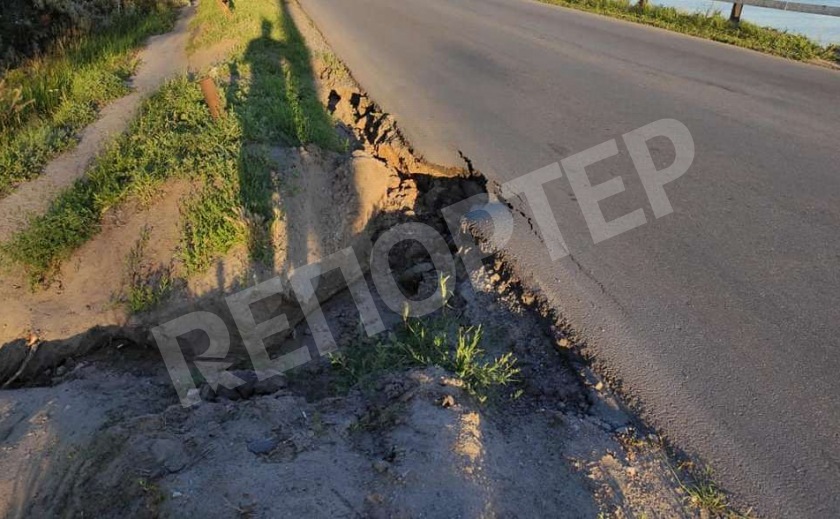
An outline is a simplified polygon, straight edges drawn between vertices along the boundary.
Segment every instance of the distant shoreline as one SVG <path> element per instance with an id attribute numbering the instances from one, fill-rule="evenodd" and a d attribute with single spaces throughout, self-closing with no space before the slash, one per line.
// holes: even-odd
<path id="1" fill-rule="evenodd" d="M 840 18 L 827 16 L 769 9 L 748 5 L 744 7 L 742 19 L 758 25 L 773 28 L 803 35 L 823 45 L 840 45 Z M 732 4 L 713 0 L 650 0 L 653 4 L 672 7 L 691 12 L 719 11 L 723 14 L 728 16 Z M 840 0 L 793 0 L 803 3 L 840 6 Z"/>

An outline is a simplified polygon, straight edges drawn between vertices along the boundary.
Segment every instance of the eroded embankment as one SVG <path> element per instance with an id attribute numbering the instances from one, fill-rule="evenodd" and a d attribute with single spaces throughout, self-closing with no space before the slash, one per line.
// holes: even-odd
<path id="1" fill-rule="evenodd" d="M 314 359 L 305 365 L 263 382 L 253 379 L 249 355 L 243 349 L 224 297 L 351 246 L 366 272 L 370 263 L 370 248 L 379 236 L 402 223 L 423 223 L 441 235 L 452 258 L 469 252 L 458 245 L 440 210 L 469 198 L 480 204 L 489 200 L 486 180 L 467 163 L 465 168 L 439 167 L 416 157 L 395 123 L 355 83 L 302 12 L 293 2 L 288 8 L 311 49 L 318 95 L 348 141 L 347 153 L 328 152 L 313 146 L 273 149 L 285 185 L 277 199 L 285 214 L 271 234 L 275 249 L 271 268 L 255 262 L 242 248 L 231 250 L 203 275 L 183 279 L 161 307 L 141 314 L 108 316 L 94 310 L 82 316 L 94 325 L 56 338 L 46 315 L 37 330 L 0 348 L 0 383 L 18 390 L 0 393 L 0 437 L 9 446 L 0 456 L 0 500 L 6 512 L 32 516 L 54 513 L 167 516 L 230 514 L 265 516 L 284 514 L 389 516 L 444 515 L 541 515 L 547 510 L 567 510 L 572 517 L 598 515 L 692 517 L 658 438 L 637 421 L 575 354 L 575 334 L 498 254 L 479 242 L 480 267 L 468 272 L 458 260 L 447 307 L 423 320 L 407 322 L 384 303 L 370 277 L 323 276 L 316 292 L 328 326 L 341 352 L 336 358 L 318 357 L 313 330 L 292 293 L 277 293 L 253 309 L 258 322 L 283 313 L 289 320 L 289 332 L 271 337 L 266 346 L 272 356 L 304 348 Z M 219 314 L 231 330 L 230 371 L 247 383 L 233 389 L 216 387 L 197 376 L 194 383 L 203 401 L 194 408 L 181 408 L 149 328 L 197 309 Z M 181 194 L 167 184 L 163 205 L 126 211 L 120 224 L 104 230 L 77 259 L 80 270 L 109 244 L 120 251 L 116 264 L 135 249 L 136 235 L 119 241 L 118 232 L 144 228 L 150 212 L 172 216 L 153 225 L 155 257 L 149 270 L 170 265 L 176 244 Z M 387 266 L 406 298 L 426 298 L 442 286 L 435 260 L 421 244 L 408 238 L 392 248 Z M 454 327 L 478 339 L 484 352 L 464 365 L 439 356 L 430 361 L 404 355 L 406 344 L 420 346 Z M 370 338 L 360 329 L 358 308 L 347 286 L 367 284 L 387 331 Z M 44 297 L 58 310 L 65 295 L 94 283 L 95 273 L 89 272 Z M 502 359 L 507 354 L 517 360 L 510 380 L 482 371 L 482 358 Z M 186 336 L 180 342 L 188 362 L 206 352 L 206 337 Z M 99 270 L 100 285 L 124 282 L 120 266 L 111 274 Z M 38 452 L 40 472 L 33 471 L 22 452 Z M 114 287 L 101 288 L 98 304 L 104 305 Z M 423 365 L 442 364 L 459 376 Z M 88 409 L 84 420 L 74 410 Z M 31 420 L 47 412 L 51 419 Z"/>
<path id="2" fill-rule="evenodd" d="M 343 286 L 322 301 L 324 316 L 343 356 L 315 359 L 290 373 L 264 381 L 251 380 L 247 362 L 231 373 L 249 382 L 232 390 L 197 384 L 203 402 L 189 409 L 181 406 L 144 327 L 101 330 L 100 349 L 82 357 L 64 359 L 18 380 L 34 386 L 0 394 L 0 431 L 7 447 L 0 455 L 0 505 L 29 517 L 68 512 L 87 515 L 182 516 L 232 514 L 268 517 L 287 514 L 380 517 L 457 514 L 539 516 L 547 510 L 564 510 L 572 516 L 595 516 L 602 511 L 688 518 L 655 436 L 649 436 L 596 379 L 581 381 L 578 365 L 562 347 L 571 345 L 565 329 L 537 314 L 538 298 L 511 279 L 505 266 L 490 256 L 486 265 L 471 274 L 459 267 L 446 310 L 412 325 L 437 336 L 450 322 L 465 329 L 479 330 L 486 359 L 513 353 L 519 373 L 503 387 L 466 386 L 462 378 L 438 368 L 417 368 L 389 373 L 404 357 L 387 356 L 380 348 L 395 348 L 404 341 L 423 344 L 398 315 L 383 304 L 373 283 L 363 278 L 389 331 L 372 338 L 360 331 L 357 305 Z M 417 171 L 396 170 L 400 182 L 387 194 L 400 211 L 384 211 L 372 219 L 373 237 L 399 223 L 422 222 L 446 236 L 451 254 L 456 249 L 438 209 L 483 192 L 480 176 L 440 177 Z M 394 248 L 391 266 L 402 291 L 409 297 L 426 297 L 440 285 L 439 275 L 426 249 L 410 241 Z M 289 336 L 271 342 L 272 355 L 301 349 L 316 351 L 312 330 L 302 318 Z M 42 471 L 36 473 L 21 453 L 35 452 Z M 57 342 L 41 344 L 55 351 L 62 346 Z M 192 344 L 200 354 L 201 340 Z M 83 420 L 75 410 L 85 409 Z"/>
<path id="3" fill-rule="evenodd" d="M 348 142 L 346 153 L 329 152 L 312 145 L 298 148 L 273 147 L 268 151 L 277 168 L 278 182 L 284 186 L 277 195 L 277 212 L 284 214 L 269 237 L 275 245 L 270 267 L 254 261 L 239 247 L 217 260 L 205 274 L 187 276 L 179 271 L 177 257 L 184 202 L 202 187 L 193 181 L 173 180 L 163 185 L 153 204 L 129 202 L 106 213 L 100 233 L 63 262 L 57 280 L 47 287 L 30 292 L 22 276 L 9 275 L 0 292 L 8 303 L 0 336 L 6 344 L 0 350 L 0 386 L 18 385 L 60 365 L 63 359 L 84 355 L 104 345 L 122 341 L 152 344 L 149 328 L 192 311 L 205 310 L 221 313 L 233 327 L 223 296 L 253 284 L 253 280 L 286 273 L 351 245 L 367 271 L 371 243 L 383 231 L 400 222 L 417 221 L 430 222 L 440 233 L 449 233 L 438 210 L 455 202 L 484 192 L 484 178 L 469 169 L 437 166 L 416 157 L 400 133 L 395 122 L 359 89 L 344 67 L 331 59 L 322 39 L 312 51 L 316 88 L 327 110 L 339 122 L 338 131 Z M 150 277 L 165 275 L 177 287 L 166 303 L 153 311 L 133 314 L 124 301 L 132 279 L 140 274 Z M 346 287 L 346 279 L 332 275 L 319 284 L 318 297 L 322 302 Z M 292 293 L 279 297 L 277 304 L 288 314 L 291 327 L 304 318 Z M 136 271 L 126 272 L 126 264 L 140 254 Z M 404 269 L 411 267 L 409 257 Z"/>

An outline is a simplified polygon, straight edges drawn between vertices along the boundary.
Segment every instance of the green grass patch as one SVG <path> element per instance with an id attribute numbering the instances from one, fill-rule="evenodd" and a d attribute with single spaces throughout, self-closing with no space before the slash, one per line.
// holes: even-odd
<path id="1" fill-rule="evenodd" d="M 260 0 L 234 1 L 230 18 L 223 12 L 219 0 L 206 0 L 199 3 L 197 11 L 190 24 L 191 36 L 187 49 L 191 51 L 208 47 L 226 40 L 234 40 L 242 44 L 246 43 L 261 36 L 261 25 L 255 21 L 265 20 L 276 21 L 278 17 L 278 11 L 283 0 L 276 0 L 272 2 Z"/>
<path id="2" fill-rule="evenodd" d="M 213 122 L 197 83 L 181 78 L 169 83 L 144 103 L 139 115 L 126 134 L 120 137 L 96 162 L 87 175 L 55 199 L 46 213 L 31 220 L 29 226 L 0 247 L 4 254 L 27 271 L 33 286 L 50 281 L 72 252 L 99 232 L 103 213 L 133 196 L 151 200 L 161 183 L 172 177 L 184 177 L 202 181 L 203 187 L 184 204 L 181 255 L 188 274 L 206 269 L 212 261 L 238 243 L 247 243 L 254 259 L 269 263 L 274 254 L 269 231 L 277 216 L 271 196 L 278 187 L 269 148 L 314 143 L 326 149 L 341 149 L 332 119 L 317 99 L 308 50 L 286 12 L 273 0 L 254 0 L 236 9 L 239 17 L 248 12 L 253 38 L 247 39 L 226 65 L 217 68 L 216 85 L 221 91 L 225 115 Z M 223 16 L 216 2 L 200 2 L 198 14 L 217 11 L 217 16 Z"/>
<path id="3" fill-rule="evenodd" d="M 95 120 L 99 109 L 108 102 L 129 93 L 126 81 L 133 73 L 136 65 L 135 52 L 150 35 L 167 31 L 173 26 L 177 13 L 169 2 L 159 2 L 151 10 L 118 17 L 104 28 L 91 34 L 58 44 L 49 55 L 30 60 L 21 67 L 6 72 L 0 83 L 0 196 L 7 194 L 16 184 L 35 178 L 51 158 L 75 145 L 78 131 Z"/>
<path id="4" fill-rule="evenodd" d="M 342 375 L 344 388 L 357 385 L 367 387 L 383 374 L 413 367 L 438 366 L 451 372 L 462 380 L 467 391 L 481 402 L 485 402 L 495 389 L 512 383 L 519 370 L 511 352 L 490 360 L 480 346 L 483 337 L 482 328 L 462 327 L 444 318 L 426 319 L 408 319 L 391 339 L 384 341 L 362 340 L 331 357 L 333 367 Z"/>
<path id="5" fill-rule="evenodd" d="M 218 2 L 212 1 L 201 2 L 191 24 L 193 35 L 189 44 L 191 48 L 209 46 L 220 41 L 235 40 L 239 43 L 237 51 L 223 73 L 235 79 L 226 91 L 227 101 L 241 121 L 245 143 L 255 143 L 295 145 L 305 143 L 315 143 L 326 149 L 340 149 L 332 118 L 326 114 L 315 92 L 310 52 L 289 14 L 283 0 L 251 0 L 247 2 L 235 2 L 231 20 L 225 16 Z"/>
<path id="6" fill-rule="evenodd" d="M 622 0 L 539 0 L 545 3 L 578 9 L 654 26 L 678 32 L 738 46 L 796 60 L 805 61 L 821 59 L 840 63 L 838 46 L 822 46 L 804 36 L 761 26 L 742 20 L 738 26 L 733 25 L 720 12 L 698 13 L 684 12 L 672 7 L 650 5 L 640 8 L 637 4 Z"/>
<path id="7" fill-rule="evenodd" d="M 415 367 L 437 366 L 453 373 L 463 382 L 466 390 L 480 402 L 484 402 L 502 387 L 514 382 L 519 371 L 514 355 L 509 352 L 491 359 L 481 347 L 483 332 L 481 327 L 463 327 L 444 307 L 440 314 L 430 318 L 411 318 L 406 316 L 401 327 L 387 339 L 362 337 L 353 345 L 331 356 L 332 367 L 341 375 L 341 384 L 345 389 L 355 386 L 368 387 L 385 373 Z M 442 278 L 441 285 L 446 300 L 446 282 Z"/>
<path id="8" fill-rule="evenodd" d="M 86 177 L 77 181 L 54 200 L 46 213 L 32 220 L 27 228 L 13 236 L 2 248 L 4 254 L 26 269 L 33 284 L 48 281 L 56 272 L 62 261 L 99 231 L 103 214 L 133 194 L 149 199 L 164 180 L 174 176 L 212 175 L 225 168 L 235 170 L 235 160 L 239 147 L 239 133 L 233 121 L 224 120 L 213 125 L 198 87 L 182 78 L 167 84 L 144 104 L 137 120 L 133 122 L 129 132 L 118 139 L 98 160 Z"/>
<path id="9" fill-rule="evenodd" d="M 195 21 L 193 46 L 208 45 L 233 38 L 239 40 L 238 51 L 220 72 L 228 117 L 235 119 L 242 136 L 236 175 L 218 175 L 184 209 L 186 223 L 182 249 L 183 259 L 189 273 L 207 269 L 211 261 L 238 243 L 245 242 L 253 259 L 271 267 L 274 245 L 271 241 L 271 227 L 278 217 L 271 195 L 280 188 L 276 175 L 272 174 L 277 168 L 270 158 L 270 147 L 315 143 L 324 149 L 339 150 L 341 146 L 332 119 L 318 99 L 314 84 L 309 50 L 282 2 L 269 0 L 235 3 L 232 19 L 228 20 L 216 2 L 201 2 Z"/>
<path id="10" fill-rule="evenodd" d="M 146 257 L 146 252 L 150 237 L 150 229 L 146 226 L 128 255 L 126 261 L 126 285 L 124 293 L 120 296 L 120 301 L 130 313 L 137 313 L 147 311 L 160 305 L 170 294 L 174 286 L 172 271 L 169 266 L 154 265 L 149 263 Z"/>

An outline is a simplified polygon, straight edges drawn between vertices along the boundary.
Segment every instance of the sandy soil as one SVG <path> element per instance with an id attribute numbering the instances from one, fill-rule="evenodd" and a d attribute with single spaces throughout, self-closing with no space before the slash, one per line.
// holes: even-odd
<path id="1" fill-rule="evenodd" d="M 496 293 L 490 273 L 482 272 L 488 291 L 475 291 L 467 280 L 460 285 L 456 298 L 463 313 L 476 323 L 495 323 L 487 333 L 498 348 L 512 348 L 523 362 L 523 397 L 479 406 L 454 377 L 436 367 L 386 375 L 371 389 L 338 392 L 328 362 L 313 363 L 273 383 L 269 393 L 236 400 L 210 399 L 188 409 L 180 406 L 164 370 L 145 347 L 130 345 L 104 350 L 84 360 L 66 363 L 53 373 L 52 385 L 0 393 L 0 513 L 9 517 L 82 516 L 119 517 L 289 517 L 540 517 L 552 510 L 566 517 L 596 517 L 601 510 L 622 517 L 688 517 L 665 465 L 666 459 L 657 442 L 635 431 L 631 416 L 600 412 L 596 403 L 609 396 L 583 384 L 537 321 L 511 298 Z M 324 307 L 341 343 L 357 339 L 353 302 L 345 293 Z M 303 324 L 283 348 L 314 345 Z"/>

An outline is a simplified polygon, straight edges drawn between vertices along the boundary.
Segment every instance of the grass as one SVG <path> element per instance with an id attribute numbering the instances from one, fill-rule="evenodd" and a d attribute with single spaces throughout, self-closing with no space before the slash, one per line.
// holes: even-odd
<path id="1" fill-rule="evenodd" d="M 702 481 L 700 482 L 682 487 L 686 494 L 688 503 L 692 506 L 699 509 L 706 510 L 713 514 L 720 515 L 727 511 L 728 506 L 726 496 L 712 481 Z"/>
<path id="2" fill-rule="evenodd" d="M 2 248 L 4 254 L 27 271 L 33 285 L 49 281 L 66 258 L 75 250 L 99 232 L 103 214 L 133 195 L 150 199 L 158 186 L 169 177 L 178 176 L 191 177 L 202 173 L 210 175 L 225 167 L 234 168 L 228 162 L 238 149 L 238 131 L 232 124 L 212 124 L 199 89 L 184 78 L 169 83 L 145 103 L 137 120 L 133 122 L 130 131 L 118 140 L 100 158 L 86 176 L 56 198 L 44 215 L 34 218 L 26 229 L 14 235 Z"/>
<path id="3" fill-rule="evenodd" d="M 110 101 L 129 93 L 126 81 L 133 73 L 136 66 L 135 52 L 148 36 L 167 31 L 173 26 L 177 13 L 170 2 L 159 2 L 152 10 L 121 16 L 104 28 L 89 35 L 58 43 L 50 54 L 30 60 L 20 67 L 6 72 L 0 83 L 0 196 L 5 195 L 18 184 L 36 177 L 51 158 L 75 145 L 78 131 L 94 121 L 100 108 Z"/>
<path id="4" fill-rule="evenodd" d="M 821 59 L 829 61 L 840 62 L 840 49 L 836 46 L 822 46 L 804 36 L 761 26 L 743 20 L 736 27 L 718 12 L 700 13 L 684 12 L 671 7 L 648 5 L 642 8 L 625 0 L 539 0 L 545 3 L 578 9 L 641 23 L 771 54 L 795 60 L 806 61 Z"/>
<path id="5" fill-rule="evenodd" d="M 514 356 L 510 352 L 493 359 L 487 359 L 484 351 L 480 346 L 482 339 L 482 327 L 460 327 L 443 318 L 426 319 L 408 319 L 392 339 L 384 341 L 362 341 L 331 357 L 333 367 L 343 376 L 343 386 L 348 387 L 359 385 L 365 388 L 385 373 L 415 367 L 437 366 L 453 373 L 462 380 L 467 391 L 481 402 L 485 401 L 494 389 L 513 382 L 518 371 Z"/>
<path id="6" fill-rule="evenodd" d="M 150 229 L 146 227 L 129 253 L 126 262 L 126 291 L 120 299 L 130 313 L 139 313 L 155 308 L 167 298 L 173 289 L 173 281 L 171 268 L 164 266 L 155 266 L 149 265 L 145 257 L 150 235 Z"/>
<path id="7" fill-rule="evenodd" d="M 704 511 L 711 516 L 730 519 L 745 519 L 753 516 L 751 511 L 741 513 L 733 509 L 726 494 L 714 481 L 712 471 L 707 468 L 701 471 L 696 470 L 693 463 L 687 462 L 680 466 L 683 471 L 689 475 L 688 483 L 678 475 L 677 470 L 670 468 L 680 488 L 685 494 L 684 501 L 690 506 L 696 509 Z"/>
<path id="8" fill-rule="evenodd" d="M 218 38 L 239 38 L 243 44 L 226 65 L 217 70 L 216 84 L 222 91 L 224 116 L 213 122 L 198 85 L 184 78 L 174 80 L 145 102 L 131 128 L 98 159 L 86 176 L 56 198 L 46 213 L 31 220 L 28 226 L 0 247 L 1 252 L 26 271 L 34 287 L 51 281 L 63 263 L 75 250 L 99 232 L 104 213 L 131 197 L 151 200 L 162 183 L 171 178 L 190 178 L 204 186 L 182 206 L 183 225 L 181 254 L 187 275 L 207 268 L 214 259 L 239 243 L 247 243 L 254 259 L 271 261 L 270 227 L 278 216 L 271 197 L 277 186 L 269 147 L 314 143 L 326 149 L 340 149 L 333 122 L 316 97 L 307 47 L 284 10 L 278 8 L 277 0 L 253 0 L 235 9 L 241 24 L 222 25 Z M 200 20 L 224 18 L 217 2 L 201 2 L 197 13 Z"/>
<path id="9" fill-rule="evenodd" d="M 255 0 L 235 3 L 232 20 L 227 20 L 217 2 L 201 2 L 196 18 L 194 46 L 207 45 L 237 37 L 242 45 L 220 73 L 228 80 L 222 82 L 229 118 L 235 119 L 241 135 L 236 171 L 217 176 L 186 206 L 183 259 L 189 273 L 207 269 L 212 260 L 240 242 L 246 242 L 253 259 L 270 266 L 273 258 L 272 225 L 280 217 L 271 196 L 279 187 L 270 153 L 271 147 L 314 143 L 325 149 L 338 150 L 340 146 L 333 122 L 318 99 L 314 85 L 309 50 L 282 3 L 279 11 L 275 0 Z"/>
<path id="10" fill-rule="evenodd" d="M 453 373 L 463 382 L 466 391 L 482 403 L 500 387 L 514 382 L 519 370 L 516 366 L 516 358 L 509 352 L 490 360 L 480 346 L 483 336 L 482 327 L 465 327 L 449 316 L 445 307 L 439 315 L 426 319 L 405 317 L 401 327 L 385 341 L 374 338 L 360 339 L 357 343 L 342 351 L 331 356 L 332 365 L 341 376 L 345 389 L 356 385 L 367 387 L 385 373 L 415 367 L 437 366 Z M 440 284 L 446 286 L 443 279 Z"/>
<path id="11" fill-rule="evenodd" d="M 198 49 L 208 47 L 229 39 L 234 39 L 241 43 L 250 41 L 260 36 L 260 24 L 254 24 L 254 19 L 273 19 L 276 15 L 280 0 L 273 3 L 267 3 L 260 0 L 236 1 L 229 17 L 224 14 L 217 0 L 210 1 L 199 2 L 198 9 L 190 25 L 192 35 L 187 47 L 187 51 L 194 51 Z"/>

